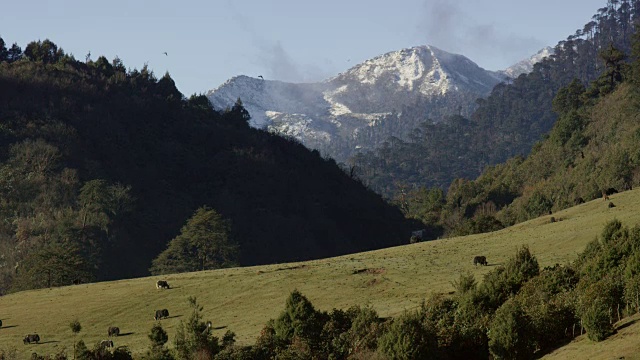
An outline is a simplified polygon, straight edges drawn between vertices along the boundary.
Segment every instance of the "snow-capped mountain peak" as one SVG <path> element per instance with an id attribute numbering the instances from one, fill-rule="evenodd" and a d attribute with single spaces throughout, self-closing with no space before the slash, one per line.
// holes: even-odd
<path id="1" fill-rule="evenodd" d="M 339 160 L 343 160 L 357 149 L 374 148 L 378 143 L 367 143 L 389 135 L 403 137 L 419 121 L 431 120 L 437 121 L 449 115 L 469 115 L 475 107 L 475 99 L 488 95 L 496 84 L 507 79 L 505 72 L 494 72 L 485 70 L 464 56 L 450 53 L 433 46 L 425 45 L 389 52 L 358 64 L 334 77 L 318 83 L 297 84 L 240 76 L 234 77 L 207 94 L 215 109 L 222 109 L 232 106 L 239 97 L 252 117 L 250 125 L 297 138 L 307 146 L 321 150 Z M 388 125 L 380 136 L 368 135 L 363 141 L 362 131 Z M 413 108 L 413 123 L 400 123 L 407 117 L 399 115 Z M 337 154 L 336 147 L 341 148 Z"/>
<path id="2" fill-rule="evenodd" d="M 386 53 L 357 65 L 334 78 L 334 82 L 350 81 L 368 85 L 384 84 L 385 87 L 396 85 L 398 91 L 417 91 L 425 96 L 444 95 L 449 91 L 463 85 L 484 88 L 483 91 L 492 88 L 500 78 L 495 74 L 486 71 L 462 55 L 452 54 L 432 46 L 427 45 L 414 47 Z"/>

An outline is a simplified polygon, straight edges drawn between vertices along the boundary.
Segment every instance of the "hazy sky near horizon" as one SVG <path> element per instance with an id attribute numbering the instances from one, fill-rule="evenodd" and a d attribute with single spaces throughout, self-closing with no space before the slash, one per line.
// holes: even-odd
<path id="1" fill-rule="evenodd" d="M 111 60 L 118 56 L 129 69 L 141 68 L 146 62 L 158 77 L 168 71 L 181 91 L 187 96 L 213 89 L 235 75 L 262 76 L 266 79 L 299 82 L 319 81 L 335 75 L 365 60 L 387 52 L 420 45 L 434 45 L 446 51 L 465 55 L 482 67 L 491 70 L 503 69 L 547 46 L 554 46 L 588 22 L 598 9 L 606 5 L 606 0 L 326 0 L 315 1 L 295 0 L 118 0 L 104 1 L 70 0 L 7 1 L 0 13 L 0 35 L 7 44 L 17 43 L 24 49 L 29 41 L 49 39 L 81 61 L 89 52 L 94 60 L 102 54 Z"/>

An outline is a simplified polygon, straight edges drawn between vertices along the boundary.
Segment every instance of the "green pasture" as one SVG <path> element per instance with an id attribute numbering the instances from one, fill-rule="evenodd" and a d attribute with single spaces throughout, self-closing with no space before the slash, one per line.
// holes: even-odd
<path id="1" fill-rule="evenodd" d="M 347 308 L 353 305 L 370 305 L 383 317 L 394 316 L 417 307 L 432 292 L 449 293 L 453 291 L 451 282 L 462 273 L 469 271 L 480 281 L 485 273 L 506 261 L 522 245 L 528 245 L 542 267 L 572 261 L 587 243 L 599 234 L 605 223 L 615 218 L 630 226 L 640 223 L 640 190 L 612 195 L 611 200 L 617 207 L 608 208 L 608 203 L 600 199 L 492 233 L 433 241 L 313 261 L 190 273 L 79 285 L 22 292 L 0 297 L 0 318 L 4 324 L 0 331 L 0 348 L 16 348 L 21 355 L 54 353 L 64 348 L 71 355 L 74 337 L 68 323 L 77 318 L 83 328 L 78 336 L 90 347 L 107 337 L 107 328 L 114 325 L 120 328 L 122 336 L 113 339 L 115 346 L 128 346 L 134 354 L 144 352 L 150 344 L 147 335 L 154 322 L 153 316 L 156 309 L 168 308 L 171 317 L 160 321 L 169 334 L 171 347 L 178 324 L 189 317 L 188 298 L 193 295 L 204 308 L 205 320 L 212 320 L 216 335 L 221 336 L 228 330 L 235 332 L 239 344 L 252 344 L 265 323 L 283 310 L 286 298 L 292 290 L 299 289 L 318 309 Z M 42 340 L 40 345 L 23 345 L 22 338 L 29 333 L 38 333 Z M 472 260 L 474 255 L 486 255 L 489 266 L 474 266 Z M 154 285 L 157 279 L 166 279 L 173 288 L 159 291 Z M 558 221 L 551 223 L 551 215 Z"/>

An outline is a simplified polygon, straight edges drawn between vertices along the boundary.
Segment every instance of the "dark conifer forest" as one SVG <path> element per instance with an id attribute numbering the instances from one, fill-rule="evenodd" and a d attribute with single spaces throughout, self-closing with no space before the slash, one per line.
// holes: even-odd
<path id="1" fill-rule="evenodd" d="M 196 95 L 186 98 L 179 92 L 168 73 L 158 79 L 148 67 L 130 70 L 117 58 L 79 61 L 49 40 L 30 42 L 23 51 L 16 43 L 9 48 L 2 40 L 0 50 L 0 212 L 3 221 L 0 227 L 0 251 L 2 255 L 0 292 L 81 282 L 146 275 L 153 259 L 163 251 L 198 208 L 213 208 L 229 227 L 228 238 L 234 249 L 227 264 L 247 265 L 311 259 L 405 243 L 413 227 L 396 208 L 389 205 L 379 196 L 342 172 L 333 160 L 323 158 L 295 141 L 250 128 L 247 123 L 249 116 L 240 101 L 230 109 L 213 109 L 204 95 Z"/>

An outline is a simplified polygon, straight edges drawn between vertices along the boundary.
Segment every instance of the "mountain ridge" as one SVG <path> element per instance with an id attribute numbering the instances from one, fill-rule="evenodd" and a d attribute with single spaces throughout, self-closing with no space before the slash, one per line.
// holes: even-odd
<path id="1" fill-rule="evenodd" d="M 223 109 L 232 105 L 239 98 L 252 117 L 250 125 L 295 138 L 307 146 L 321 151 L 341 161 L 353 154 L 357 149 L 378 147 L 388 136 L 404 137 L 416 125 L 412 122 L 401 122 L 398 115 L 410 107 L 424 107 L 424 119 L 430 119 L 436 122 L 448 115 L 469 115 L 475 107 L 475 99 L 489 94 L 495 85 L 508 79 L 504 72 L 486 70 L 465 56 L 447 52 L 431 45 L 423 45 L 385 53 L 356 65 L 337 75 L 317 83 L 292 83 L 254 78 L 243 75 L 235 76 L 206 94 L 215 109 Z M 362 131 L 371 131 L 379 133 L 375 140 L 363 139 Z"/>

